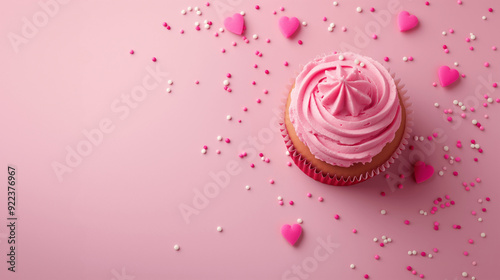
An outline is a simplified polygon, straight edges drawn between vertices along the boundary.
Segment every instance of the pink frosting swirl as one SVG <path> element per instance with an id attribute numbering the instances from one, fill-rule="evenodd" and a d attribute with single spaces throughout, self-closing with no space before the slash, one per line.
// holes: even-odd
<path id="1" fill-rule="evenodd" d="M 382 150 L 385 145 L 393 140 L 400 125 L 402 117 L 397 88 L 391 75 L 381 64 L 367 57 L 351 53 L 343 53 L 330 55 L 310 61 L 297 77 L 291 95 L 291 101 L 289 109 L 290 119 L 300 140 L 307 146 L 316 158 L 335 166 L 348 167 L 356 163 L 367 163 Z"/>

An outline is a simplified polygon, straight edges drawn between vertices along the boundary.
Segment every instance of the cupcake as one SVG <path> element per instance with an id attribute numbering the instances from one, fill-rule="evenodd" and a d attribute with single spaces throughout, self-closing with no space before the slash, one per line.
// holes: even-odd
<path id="1" fill-rule="evenodd" d="M 351 185 L 361 182 L 378 174 L 386 169 L 403 150 L 410 132 L 407 106 L 404 87 L 387 69 L 373 59 L 353 53 L 336 53 L 318 58 L 306 64 L 296 78 L 287 98 L 282 131 L 289 151 L 296 165 L 309 176 L 318 181 L 333 185 Z"/>

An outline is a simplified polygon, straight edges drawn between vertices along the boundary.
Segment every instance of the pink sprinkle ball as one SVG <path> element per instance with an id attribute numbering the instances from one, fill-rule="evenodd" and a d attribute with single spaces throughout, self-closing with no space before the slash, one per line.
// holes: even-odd
<path id="1" fill-rule="evenodd" d="M 444 50 L 445 53 L 449 53 L 449 50 L 447 49 Z"/>
<path id="2" fill-rule="evenodd" d="M 407 266 L 407 270 L 410 271 L 412 270 L 412 267 L 411 266 Z"/>
<path id="3" fill-rule="evenodd" d="M 327 17 L 323 17 L 322 21 L 323 19 L 323 21 L 327 21 Z"/>
<path id="4" fill-rule="evenodd" d="M 292 166 L 292 163 L 291 162 L 287 162 L 287 166 Z"/>
<path id="5" fill-rule="evenodd" d="M 226 51 L 223 47 L 221 50 L 222 53 L 225 53 Z"/>
<path id="6" fill-rule="evenodd" d="M 492 8 L 488 8 L 489 13 L 490 12 L 493 12 L 493 9 Z"/>
<path id="7" fill-rule="evenodd" d="M 318 201 L 321 202 L 323 202 L 324 198 L 323 200 L 323 197 L 318 197 Z"/>
<path id="8" fill-rule="evenodd" d="M 281 205 L 283 205 L 285 203 L 282 201 L 277 202 Z"/>
<path id="9" fill-rule="evenodd" d="M 199 84 L 199 80 L 195 80 L 195 84 Z"/>
<path id="10" fill-rule="evenodd" d="M 130 50 L 130 54 L 134 54 L 135 53 L 134 50 Z"/>
<path id="11" fill-rule="evenodd" d="M 380 256 L 378 255 L 376 255 L 373 257 L 377 260 L 381 259 L 380 258 Z"/>
<path id="12" fill-rule="evenodd" d="M 424 278 L 425 276 L 422 274 L 419 275 L 420 278 Z"/>
<path id="13" fill-rule="evenodd" d="M 424 258 L 427 254 L 425 252 L 421 252 L 421 256 L 424 256 Z"/>
<path id="14" fill-rule="evenodd" d="M 280 11 L 284 11 L 286 9 L 284 7 L 280 7 Z"/>
<path id="15" fill-rule="evenodd" d="M 256 102 L 260 104 L 261 103 L 261 99 L 257 99 Z"/>
<path id="16" fill-rule="evenodd" d="M 470 239 L 468 240 L 469 244 L 473 244 L 474 243 L 473 239 Z"/>
<path id="17" fill-rule="evenodd" d="M 290 205 L 294 205 L 294 202 L 292 201 L 289 202 Z"/>
<path id="18" fill-rule="evenodd" d="M 407 226 L 408 225 L 410 224 L 409 220 L 405 220 L 404 222 Z"/>
<path id="19" fill-rule="evenodd" d="M 449 33 L 453 34 L 454 33 L 454 29 L 449 29 Z"/>
<path id="20" fill-rule="evenodd" d="M 415 59 L 411 56 L 409 56 L 408 59 L 409 61 L 413 61 Z"/>
<path id="21" fill-rule="evenodd" d="M 385 56 L 387 57 L 384 57 L 384 61 L 388 62 L 389 61 L 389 57 Z"/>
<path id="22" fill-rule="evenodd" d="M 274 184 L 276 182 L 272 179 L 270 180 L 269 181 L 270 184 Z M 292 203 L 293 203 L 293 202 L 292 201 Z"/>
<path id="23" fill-rule="evenodd" d="M 373 34 L 372 37 L 373 39 L 377 39 L 379 37 L 375 34 Z"/>
<path id="24" fill-rule="evenodd" d="M 411 273 L 414 275 L 418 274 L 417 273 L 414 269 Z"/>
<path id="25" fill-rule="evenodd" d="M 270 73 L 269 70 L 266 69 L 264 72 L 266 73 L 264 74 L 269 74 Z"/>
<path id="26" fill-rule="evenodd" d="M 251 168 L 254 168 L 255 166 L 252 162 L 250 165 Z"/>
<path id="27" fill-rule="evenodd" d="M 375 12 L 375 8 L 373 7 L 371 7 L 370 10 L 371 12 Z"/>
<path id="28" fill-rule="evenodd" d="M 163 22 L 163 26 L 166 27 L 169 25 L 165 22 Z"/>
<path id="29" fill-rule="evenodd" d="M 306 196 L 308 197 L 312 197 L 312 194 L 311 193 L 307 193 Z"/>
<path id="30" fill-rule="evenodd" d="M 364 277 L 365 279 L 369 279 L 369 275 L 367 274 L 365 274 Z"/>
<path id="31" fill-rule="evenodd" d="M 303 44 L 303 41 L 302 40 L 298 40 L 298 44 L 301 45 Z"/>
<path id="32" fill-rule="evenodd" d="M 153 57 L 152 60 L 154 62 L 158 61 L 157 60 L 156 57 Z"/>
<path id="33" fill-rule="evenodd" d="M 226 143 L 230 143 L 230 139 L 228 138 L 226 138 L 225 141 Z"/>
<path id="34" fill-rule="evenodd" d="M 485 62 L 484 65 L 485 67 L 489 67 L 491 65 L 487 62 Z"/>
<path id="35" fill-rule="evenodd" d="M 435 82 L 432 83 L 433 87 L 437 87 L 437 83 Z"/>
<path id="36" fill-rule="evenodd" d="M 248 109 L 247 107 L 243 107 L 242 110 L 246 112 Z"/>
<path id="37" fill-rule="evenodd" d="M 385 245 L 382 241 L 379 245 L 380 247 L 384 247 Z"/>
<path id="38" fill-rule="evenodd" d="M 255 9 L 259 10 L 261 8 L 259 7 L 261 6 L 257 5 L 256 4 Z"/>
<path id="39" fill-rule="evenodd" d="M 470 254 L 466 251 L 465 250 L 463 254 L 466 256 L 468 256 Z"/>
<path id="40" fill-rule="evenodd" d="M 426 0 L 425 5 L 429 6 L 431 4 L 427 1 Z"/>
<path id="41" fill-rule="evenodd" d="M 337 220 L 339 220 L 340 216 L 337 214 L 335 214 L 334 218 Z"/>
<path id="42" fill-rule="evenodd" d="M 357 230 L 355 229 L 352 230 L 353 233 L 357 233 Z"/>

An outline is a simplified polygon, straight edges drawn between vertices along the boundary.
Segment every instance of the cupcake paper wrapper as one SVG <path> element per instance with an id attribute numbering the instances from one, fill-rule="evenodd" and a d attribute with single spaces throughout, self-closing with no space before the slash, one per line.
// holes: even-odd
<path id="1" fill-rule="evenodd" d="M 407 94 L 406 96 L 407 91 L 404 89 L 405 85 L 400 81 L 402 80 L 396 78 L 395 74 L 391 73 L 396 85 L 402 102 L 406 110 L 406 121 L 405 130 L 399 146 L 392 155 L 385 163 L 374 169 L 362 175 L 345 177 L 332 174 L 325 175 L 320 171 L 311 165 L 311 163 L 304 158 L 296 151 L 292 142 L 289 137 L 285 124 L 285 119 L 286 101 L 296 79 L 290 79 L 289 83 L 286 87 L 285 96 L 282 102 L 282 118 L 280 124 L 280 130 L 285 142 L 288 151 L 297 167 L 307 175 L 315 180 L 326 184 L 338 186 L 350 186 L 362 182 L 383 172 L 395 161 L 406 147 L 409 138 L 412 131 L 413 121 L 412 116 L 411 103 Z"/>

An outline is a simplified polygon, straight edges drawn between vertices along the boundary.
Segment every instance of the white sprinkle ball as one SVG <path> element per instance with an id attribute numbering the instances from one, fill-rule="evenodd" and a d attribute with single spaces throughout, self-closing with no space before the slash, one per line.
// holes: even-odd
<path id="1" fill-rule="evenodd" d="M 302 224 L 303 222 L 304 221 L 300 218 L 298 218 L 297 221 L 297 223 Z"/>
<path id="2" fill-rule="evenodd" d="M 246 185 L 245 188 L 246 190 L 250 190 L 252 188 L 248 185 Z"/>
<path id="3" fill-rule="evenodd" d="M 173 246 L 174 250 L 178 251 L 180 248 L 180 246 L 176 244 Z"/>
<path id="4" fill-rule="evenodd" d="M 222 231 L 222 227 L 220 226 L 218 226 L 217 229 L 218 232 L 221 232 Z"/>
<path id="5" fill-rule="evenodd" d="M 351 264 L 350 267 L 352 269 L 356 268 L 355 267 L 355 264 Z"/>
<path id="6" fill-rule="evenodd" d="M 202 150 L 201 148 L 201 153 L 204 154 L 208 153 L 207 152 L 207 150 L 203 148 Z"/>
<path id="7" fill-rule="evenodd" d="M 360 13 L 362 12 L 362 8 L 361 7 L 357 7 L 356 10 L 359 14 Z"/>

